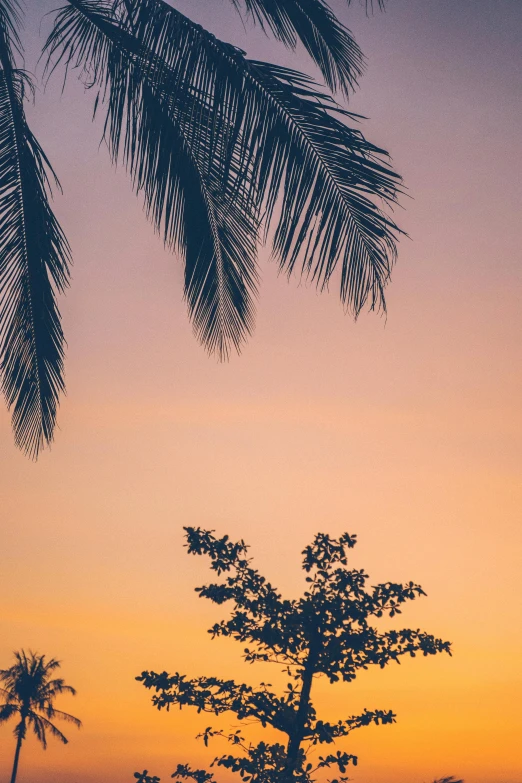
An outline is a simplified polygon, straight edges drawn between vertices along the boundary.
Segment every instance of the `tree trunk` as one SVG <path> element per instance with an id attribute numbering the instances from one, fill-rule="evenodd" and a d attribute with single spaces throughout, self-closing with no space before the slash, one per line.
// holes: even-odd
<path id="1" fill-rule="evenodd" d="M 319 654 L 319 648 L 311 647 L 308 659 L 305 665 L 302 681 L 302 686 L 296 718 L 296 723 L 294 731 L 290 737 L 287 749 L 287 757 L 284 777 L 285 783 L 292 783 L 301 743 L 303 739 L 304 729 L 308 712 L 313 677 Z"/>
<path id="2" fill-rule="evenodd" d="M 17 775 L 19 760 L 20 752 L 23 739 L 25 732 L 25 719 L 23 722 L 23 726 L 18 734 L 16 747 L 13 766 L 12 774 L 11 779 L 11 783 L 15 783 Z"/>

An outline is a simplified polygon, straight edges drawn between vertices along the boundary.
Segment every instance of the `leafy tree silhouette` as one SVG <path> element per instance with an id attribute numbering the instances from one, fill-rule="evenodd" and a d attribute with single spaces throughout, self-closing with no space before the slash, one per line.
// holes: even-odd
<path id="1" fill-rule="evenodd" d="M 353 681 L 360 670 L 375 665 L 382 668 L 404 656 L 451 654 L 450 643 L 420 630 L 407 629 L 382 631 L 370 624 L 375 619 L 400 615 L 403 604 L 425 594 L 420 586 L 412 582 L 404 584 L 389 582 L 367 587 L 368 575 L 362 570 L 348 569 L 347 552 L 356 545 L 356 536 L 345 533 L 338 540 L 320 532 L 303 552 L 302 566 L 307 575 L 307 589 L 298 600 L 285 599 L 251 564 L 244 541 L 232 542 L 227 535 L 217 539 L 212 531 L 186 527 L 188 553 L 210 557 L 210 568 L 225 579 L 196 589 L 199 594 L 219 605 L 232 601 L 232 615 L 209 629 L 213 637 L 231 637 L 244 645 L 244 657 L 247 662 L 269 662 L 282 665 L 289 680 L 286 691 L 279 696 L 263 683 L 257 687 L 215 677 L 188 678 L 184 675 L 144 671 L 137 679 L 153 691 L 152 702 L 160 710 L 174 705 L 195 707 L 198 711 L 217 715 L 230 711 L 240 720 L 258 720 L 263 727 L 271 726 L 286 736 L 285 743 L 247 743 L 239 729 L 228 734 L 208 726 L 200 735 L 206 746 L 212 736 L 224 737 L 233 747 L 233 752 L 216 757 L 210 765 L 238 773 L 243 780 L 253 783 L 311 783 L 319 770 L 333 767 L 340 776 L 335 781 L 347 781 L 345 774 L 349 766 L 357 764 L 357 756 L 345 751 L 329 752 L 319 756 L 314 766 L 309 760 L 309 751 L 317 745 L 331 745 L 362 726 L 394 723 L 396 715 L 390 710 L 374 709 L 331 723 L 319 718 L 310 698 L 314 677 L 324 676 L 332 683 Z M 214 773 L 179 764 L 171 777 L 205 783 L 214 782 Z M 140 783 L 157 783 L 144 773 L 134 775 Z"/>
<path id="2" fill-rule="evenodd" d="M 16 779 L 22 742 L 26 737 L 28 727 L 32 727 L 37 738 L 45 750 L 47 746 L 47 731 L 66 745 L 68 740 L 52 721 L 56 718 L 72 723 L 79 728 L 82 724 L 79 719 L 54 707 L 53 703 L 57 696 L 64 693 L 76 694 L 75 689 L 65 683 L 64 679 L 52 677 L 54 673 L 60 666 L 60 662 L 53 658 L 48 660 L 42 655 L 22 650 L 14 653 L 16 663 L 9 668 L 0 670 L 0 682 L 6 687 L 0 687 L 0 694 L 6 701 L 0 708 L 0 724 L 14 717 L 20 718 L 13 731 L 17 741 L 11 779 L 11 783 L 15 783 Z"/>

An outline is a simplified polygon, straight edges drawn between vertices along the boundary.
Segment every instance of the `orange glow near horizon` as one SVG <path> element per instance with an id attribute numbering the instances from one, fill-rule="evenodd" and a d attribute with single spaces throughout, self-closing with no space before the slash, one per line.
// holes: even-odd
<path id="1" fill-rule="evenodd" d="M 13 649 L 31 648 L 63 660 L 62 675 L 79 693 L 56 704 L 83 719 L 82 731 L 66 726 L 67 748 L 51 740 L 45 754 L 31 736 L 22 750 L 18 783 L 131 783 L 133 771 L 146 769 L 167 781 L 179 761 L 205 766 L 221 749 L 218 739 L 208 750 L 193 738 L 212 721 L 189 710 L 157 713 L 135 676 L 147 668 L 281 683 L 277 670 L 243 664 L 240 645 L 210 638 L 206 631 L 223 612 L 193 592 L 210 576 L 205 559 L 189 558 L 183 548 L 182 526 L 199 524 L 247 541 L 258 568 L 285 592 L 296 596 L 303 587 L 299 553 L 317 531 L 357 533 L 359 542 L 350 561 L 377 581 L 418 581 L 429 595 L 406 607 L 400 624 L 421 628 L 454 642 L 454 657 L 421 658 L 362 674 L 352 686 L 317 683 L 315 701 L 326 716 L 339 719 L 365 707 L 395 710 L 397 725 L 358 730 L 342 747 L 360 756 L 360 765 L 349 773 L 355 783 L 426 783 L 450 773 L 471 783 L 521 783 L 521 502 L 522 410 L 520 218 L 522 204 L 520 94 L 522 6 L 517 0 L 390 0 L 387 13 L 366 19 L 362 10 L 340 1 L 331 4 L 352 28 L 370 63 L 351 108 L 372 118 L 361 126 L 371 140 L 389 149 L 410 193 L 395 217 L 412 238 L 401 241 L 398 264 L 388 291 L 388 316 L 364 315 L 356 325 L 343 315 L 333 286 L 329 295 L 278 277 L 264 250 L 256 332 L 240 357 L 223 366 L 208 358 L 193 338 L 182 299 L 180 265 L 162 250 L 120 170 L 114 175 L 90 120 L 92 101 L 72 84 L 60 99 L 58 79 L 32 109 L 33 128 L 57 169 L 66 194 L 55 206 L 74 250 L 72 290 L 60 301 L 68 344 L 67 395 L 61 407 L 56 443 L 33 465 L 13 447 L 8 414 L 0 412 L 0 490 L 2 534 L 0 667 L 9 666 Z M 202 0 L 197 19 L 258 58 L 272 59 L 314 72 L 303 53 L 295 57 L 241 26 L 224 1 L 217 19 Z M 0 726 L 0 783 L 8 782 L 14 745 L 10 725 Z M 27 32 L 36 53 L 37 23 Z M 192 14 L 191 0 L 178 5 Z"/>

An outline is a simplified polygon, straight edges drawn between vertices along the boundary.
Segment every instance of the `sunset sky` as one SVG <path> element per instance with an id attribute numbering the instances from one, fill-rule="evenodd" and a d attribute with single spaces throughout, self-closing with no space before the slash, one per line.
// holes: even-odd
<path id="1" fill-rule="evenodd" d="M 71 79 L 62 97 L 58 75 L 29 111 L 31 125 L 57 170 L 65 192 L 54 204 L 75 253 L 72 286 L 60 303 L 67 340 L 67 396 L 62 402 L 54 447 L 33 464 L 14 447 L 8 412 L 0 410 L 0 668 L 10 666 L 13 649 L 30 648 L 63 660 L 63 677 L 79 691 L 56 704 L 83 719 L 84 729 L 66 728 L 68 747 L 51 741 L 45 753 L 31 735 L 22 751 L 18 783 L 131 783 L 133 771 L 146 769 L 167 781 L 179 761 L 206 765 L 222 748 L 217 739 L 209 750 L 193 738 L 210 720 L 191 711 L 159 713 L 150 706 L 150 694 L 133 678 L 145 668 L 279 683 L 278 673 L 241 663 L 241 645 L 211 640 L 205 630 L 225 613 L 193 593 L 209 576 L 206 561 L 188 557 L 183 548 L 183 525 L 198 525 L 247 540 L 259 569 L 291 597 L 304 589 L 299 553 L 317 531 L 358 533 L 352 564 L 366 569 L 373 581 L 419 581 L 429 595 L 405 609 L 401 623 L 453 641 L 455 655 L 405 661 L 403 665 L 363 673 L 354 685 L 316 684 L 316 701 L 326 716 L 336 720 L 368 707 L 395 710 L 397 725 L 362 729 L 341 746 L 361 758 L 351 776 L 356 783 L 426 783 L 450 773 L 473 783 L 522 783 L 522 592 L 520 584 L 522 541 L 522 273 L 522 2 L 518 0 L 389 0 L 387 13 L 367 18 L 356 0 L 331 3 L 369 58 L 367 71 L 349 108 L 370 118 L 361 126 L 370 140 L 388 149 L 409 190 L 394 217 L 407 232 L 388 293 L 388 317 L 366 314 L 355 324 L 344 314 L 335 290 L 320 296 L 312 287 L 281 277 L 264 249 L 256 331 L 240 357 L 220 366 L 195 341 L 183 299 L 180 261 L 163 250 L 121 170 L 114 173 L 91 118 L 93 97 Z M 290 53 L 240 21 L 228 0 L 176 0 L 176 7 L 255 58 L 276 61 L 318 75 L 303 52 Z M 52 0 L 27 0 L 26 66 L 34 71 L 49 19 L 40 26 L 42 14 L 58 4 Z M 10 725 L 0 726 L 0 783 L 9 781 L 14 744 Z"/>

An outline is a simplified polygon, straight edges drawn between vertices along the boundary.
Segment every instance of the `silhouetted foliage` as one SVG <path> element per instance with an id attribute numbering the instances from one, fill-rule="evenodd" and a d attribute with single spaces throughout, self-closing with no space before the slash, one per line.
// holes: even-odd
<path id="1" fill-rule="evenodd" d="M 184 293 L 195 334 L 208 350 L 223 360 L 253 332 L 259 275 L 256 250 L 271 229 L 274 255 L 282 271 L 310 279 L 321 289 L 327 288 L 337 268 L 341 301 L 355 316 L 364 308 L 385 309 L 384 293 L 396 255 L 397 225 L 382 208 L 395 204 L 401 180 L 391 169 L 386 151 L 368 142 L 356 125 L 360 118 L 344 110 L 323 88 L 304 74 L 266 62 L 250 61 L 239 48 L 219 40 L 164 0 L 68 0 L 58 12 L 45 48 L 51 72 L 60 62 L 76 72 L 95 96 L 95 111 L 105 110 L 104 138 L 113 162 L 126 166 L 136 193 L 143 197 L 145 212 L 168 247 L 184 259 Z M 30 80 L 16 65 L 14 53 L 21 56 L 19 0 L 0 0 L 0 362 L 3 390 L 12 415 L 16 443 L 34 457 L 53 439 L 59 395 L 64 389 L 64 339 L 54 295 L 67 285 L 70 256 L 68 244 L 49 206 L 50 164 L 27 126 L 23 106 Z M 345 96 L 357 86 L 365 60 L 350 31 L 340 22 L 324 0 L 230 0 L 234 8 L 293 50 L 300 41 L 320 70 L 327 87 Z"/>
<path id="2" fill-rule="evenodd" d="M 206 746 L 212 737 L 222 737 L 232 745 L 232 752 L 216 757 L 211 765 L 237 772 L 243 780 L 253 783 L 311 783 L 316 773 L 324 768 L 334 768 L 342 782 L 350 765 L 357 765 L 357 756 L 344 750 L 329 750 L 335 742 L 346 737 L 354 730 L 372 724 L 381 725 L 395 723 L 395 715 L 391 710 L 373 709 L 331 723 L 318 716 L 310 698 L 314 677 L 325 676 L 331 683 L 353 681 L 359 672 L 371 666 L 383 668 L 390 662 L 400 662 L 401 656 L 432 655 L 442 652 L 451 654 L 450 643 L 417 629 L 381 630 L 371 622 L 401 614 L 404 603 L 426 594 L 420 586 L 412 582 L 404 584 L 389 582 L 368 587 L 365 571 L 348 568 L 348 551 L 356 545 L 356 536 L 345 533 L 338 540 L 319 533 L 303 552 L 302 566 L 306 574 L 307 589 L 299 600 L 286 599 L 252 566 L 244 541 L 233 542 L 226 536 L 217 539 L 211 531 L 188 527 L 186 531 L 188 553 L 209 556 L 211 569 L 224 579 L 196 589 L 199 595 L 219 605 L 232 602 L 230 617 L 214 625 L 209 631 L 213 637 L 230 637 L 244 645 L 244 661 L 276 663 L 289 676 L 286 690 L 278 696 L 264 683 L 257 687 L 215 677 L 188 678 L 184 675 L 144 671 L 137 679 L 153 691 L 152 702 L 159 710 L 190 706 L 202 712 L 218 715 L 229 711 L 240 720 L 256 720 L 264 727 L 271 726 L 286 736 L 285 742 L 253 744 L 245 740 L 240 729 L 227 733 L 207 726 L 199 736 Z M 179 764 L 171 777 L 203 783 L 214 781 L 214 773 Z M 329 746 L 313 763 L 308 759 L 309 751 L 320 744 Z"/>
<path id="3" fill-rule="evenodd" d="M 0 687 L 0 695 L 4 698 L 4 702 L 0 707 L 0 724 L 14 717 L 19 720 L 13 731 L 17 741 L 11 779 L 11 783 L 16 781 L 21 745 L 27 734 L 27 730 L 30 726 L 45 750 L 47 746 L 47 732 L 65 744 L 69 741 L 52 721 L 57 718 L 72 723 L 79 728 L 82 724 L 79 719 L 54 707 L 54 702 L 58 695 L 65 693 L 76 695 L 75 689 L 65 683 L 62 678 L 54 678 L 53 674 L 60 666 L 60 662 L 53 658 L 48 660 L 42 655 L 22 650 L 14 653 L 16 663 L 9 668 L 0 670 L 0 681 L 4 687 Z"/>
<path id="4" fill-rule="evenodd" d="M 141 773 L 135 773 L 134 778 L 136 779 L 136 783 L 160 783 L 160 778 L 156 776 L 149 776 L 147 770 L 145 770 Z"/>
<path id="5" fill-rule="evenodd" d="M 50 206 L 51 182 L 59 184 L 44 152 L 28 126 L 24 109 L 26 97 L 32 95 L 34 89 L 30 76 L 16 63 L 23 58 L 19 30 L 21 22 L 20 7 L 17 0 L 0 0 L 0 369 L 2 390 L 11 413 L 16 444 L 35 458 L 41 447 L 53 439 L 59 395 L 64 389 L 64 340 L 55 294 L 64 290 L 68 283 L 70 258 L 69 246 Z"/>
<path id="6" fill-rule="evenodd" d="M 453 776 L 447 776 L 434 781 L 432 782 L 435 783 L 464 783 L 464 780 L 460 779 L 457 779 Z"/>

